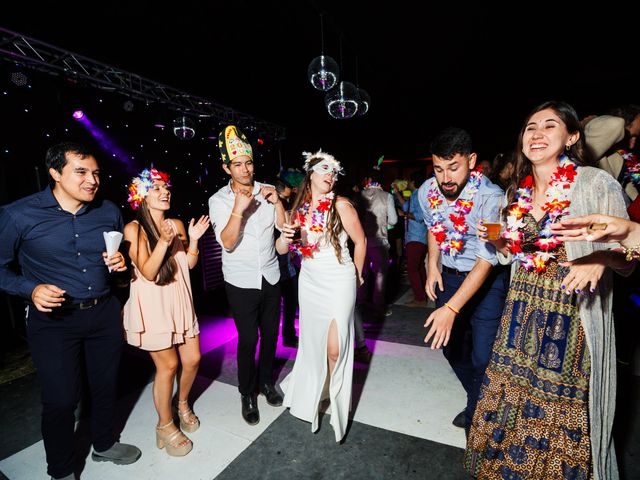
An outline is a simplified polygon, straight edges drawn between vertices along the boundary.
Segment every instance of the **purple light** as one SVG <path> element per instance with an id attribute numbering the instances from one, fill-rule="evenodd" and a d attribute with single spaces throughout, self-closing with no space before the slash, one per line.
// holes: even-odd
<path id="1" fill-rule="evenodd" d="M 75 110 L 72 115 L 74 119 L 79 120 L 83 118 L 84 116 L 84 114 L 82 110 Z"/>

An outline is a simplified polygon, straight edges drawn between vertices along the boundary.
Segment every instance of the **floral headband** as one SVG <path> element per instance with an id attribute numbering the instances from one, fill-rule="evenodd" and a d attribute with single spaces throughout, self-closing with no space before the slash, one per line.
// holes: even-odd
<path id="1" fill-rule="evenodd" d="M 151 188 L 152 188 L 155 180 L 160 180 L 165 182 L 168 188 L 170 185 L 169 174 L 159 171 L 153 167 L 149 169 L 144 169 L 138 176 L 133 178 L 128 188 L 129 193 L 128 200 L 127 200 L 133 210 L 138 210 L 141 204 Z"/>
<path id="2" fill-rule="evenodd" d="M 304 152 L 302 153 L 305 158 L 305 162 L 303 168 L 307 173 L 312 170 L 317 173 L 324 174 L 331 172 L 344 175 L 342 166 L 333 156 L 319 149 L 316 153 Z M 314 159 L 322 159 L 321 161 L 312 166 L 309 163 Z"/>

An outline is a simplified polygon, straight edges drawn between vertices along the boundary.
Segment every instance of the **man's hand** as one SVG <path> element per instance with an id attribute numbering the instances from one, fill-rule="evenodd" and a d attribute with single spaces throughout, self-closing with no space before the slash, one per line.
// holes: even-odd
<path id="1" fill-rule="evenodd" d="M 455 313 L 445 306 L 435 309 L 427 319 L 424 325 L 426 327 L 431 326 L 424 340 L 427 344 L 432 337 L 431 349 L 438 349 L 442 346 L 446 346 L 448 343 L 455 318 Z"/>
<path id="2" fill-rule="evenodd" d="M 436 283 L 438 285 L 440 292 L 444 291 L 443 284 L 442 275 L 436 267 L 431 268 L 431 266 L 428 270 L 428 274 L 425 287 L 425 291 L 427 295 L 430 300 L 435 301 L 437 298 L 435 287 Z"/>
<path id="3" fill-rule="evenodd" d="M 32 301 L 38 311 L 45 312 L 51 312 L 53 308 L 59 307 L 64 301 L 63 294 L 64 296 L 65 291 L 54 285 L 50 284 L 39 284 L 33 289 L 31 296 Z"/>
<path id="4" fill-rule="evenodd" d="M 103 252 L 102 255 L 105 263 L 109 269 L 110 272 L 122 272 L 127 270 L 126 263 L 123 255 L 121 252 L 117 252 L 113 255 L 109 257 L 107 256 L 107 252 Z"/>
<path id="5" fill-rule="evenodd" d="M 260 190 L 260 193 L 266 201 L 274 205 L 281 201 L 280 200 L 280 199 L 275 188 L 274 187 L 266 186 L 262 186 Z"/>
<path id="6" fill-rule="evenodd" d="M 238 214 L 243 214 L 246 209 L 250 206 L 254 199 L 254 195 L 251 192 L 243 190 L 239 190 L 235 192 L 235 200 L 234 204 L 233 211 Z"/>

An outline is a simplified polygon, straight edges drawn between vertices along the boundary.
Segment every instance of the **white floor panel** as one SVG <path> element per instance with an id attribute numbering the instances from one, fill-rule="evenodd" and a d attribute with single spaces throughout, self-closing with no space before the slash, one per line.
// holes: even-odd
<path id="1" fill-rule="evenodd" d="M 380 341 L 373 342 L 367 341 L 368 345 L 374 350 L 363 390 L 354 413 L 354 420 L 370 425 L 462 448 L 466 443 L 463 429 L 455 427 L 451 424 L 454 417 L 466 406 L 466 394 L 440 350 L 431 350 L 427 348 Z"/>
<path id="2" fill-rule="evenodd" d="M 201 421 L 201 429 L 189 435 L 194 444 L 193 451 L 184 457 L 169 457 L 165 450 L 159 450 L 155 444 L 155 428 L 157 417 L 152 400 L 150 384 L 145 388 L 132 412 L 121 436 L 122 442 L 136 444 L 142 451 L 142 458 L 132 465 L 119 466 L 106 462 L 95 463 L 88 457 L 81 478 L 94 480 L 152 480 L 187 478 L 191 480 L 214 478 L 246 448 L 285 410 L 281 407 L 277 408 L 268 406 L 263 396 L 259 397 L 261 422 L 255 426 L 248 426 L 241 417 L 240 398 L 237 387 L 214 381 L 195 402 L 194 409 Z M 39 442 L 0 462 L 0 469 L 10 480 L 28 480 L 48 479 L 43 442 Z"/>

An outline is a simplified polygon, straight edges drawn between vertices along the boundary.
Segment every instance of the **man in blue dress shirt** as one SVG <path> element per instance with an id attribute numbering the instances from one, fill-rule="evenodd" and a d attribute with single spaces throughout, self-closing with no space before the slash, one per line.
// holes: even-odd
<path id="1" fill-rule="evenodd" d="M 10 294 L 22 296 L 27 302 L 27 333 L 32 356 L 42 388 L 43 413 L 41 425 L 49 473 L 55 479 L 75 479 L 74 442 L 75 411 L 80 395 L 80 360 L 84 358 L 92 399 L 91 425 L 94 461 L 109 461 L 119 464 L 134 463 L 142 454 L 137 447 L 117 442 L 112 428 L 116 410 L 116 384 L 123 339 L 120 302 L 111 292 L 110 272 L 126 271 L 125 259 L 119 251 L 108 258 L 102 232 L 124 229 L 120 210 L 110 201 L 95 199 L 100 182 L 98 164 L 93 155 L 82 146 L 74 143 L 62 143 L 50 148 L 46 155 L 46 165 L 51 178 L 51 185 L 42 191 L 0 208 L 0 289 Z M 19 272 L 9 268 L 15 259 L 19 267 Z"/>
<path id="2" fill-rule="evenodd" d="M 467 394 L 467 406 L 454 420 L 454 425 L 468 429 L 474 412 L 481 383 L 490 355 L 504 305 L 508 283 L 508 270 L 498 265 L 494 247 L 489 242 L 480 242 L 476 236 L 476 224 L 480 218 L 481 198 L 498 208 L 503 191 L 474 169 L 476 158 L 469 134 L 462 129 L 450 127 L 437 134 L 431 144 L 435 176 L 424 183 L 418 191 L 418 200 L 421 206 L 425 222 L 429 226 L 428 241 L 429 252 L 426 289 L 428 297 L 436 302 L 436 309 L 428 318 L 424 326 L 430 327 L 424 342 L 432 341 L 432 348 L 443 348 L 443 352 Z M 439 260 L 443 268 L 440 273 Z"/>

